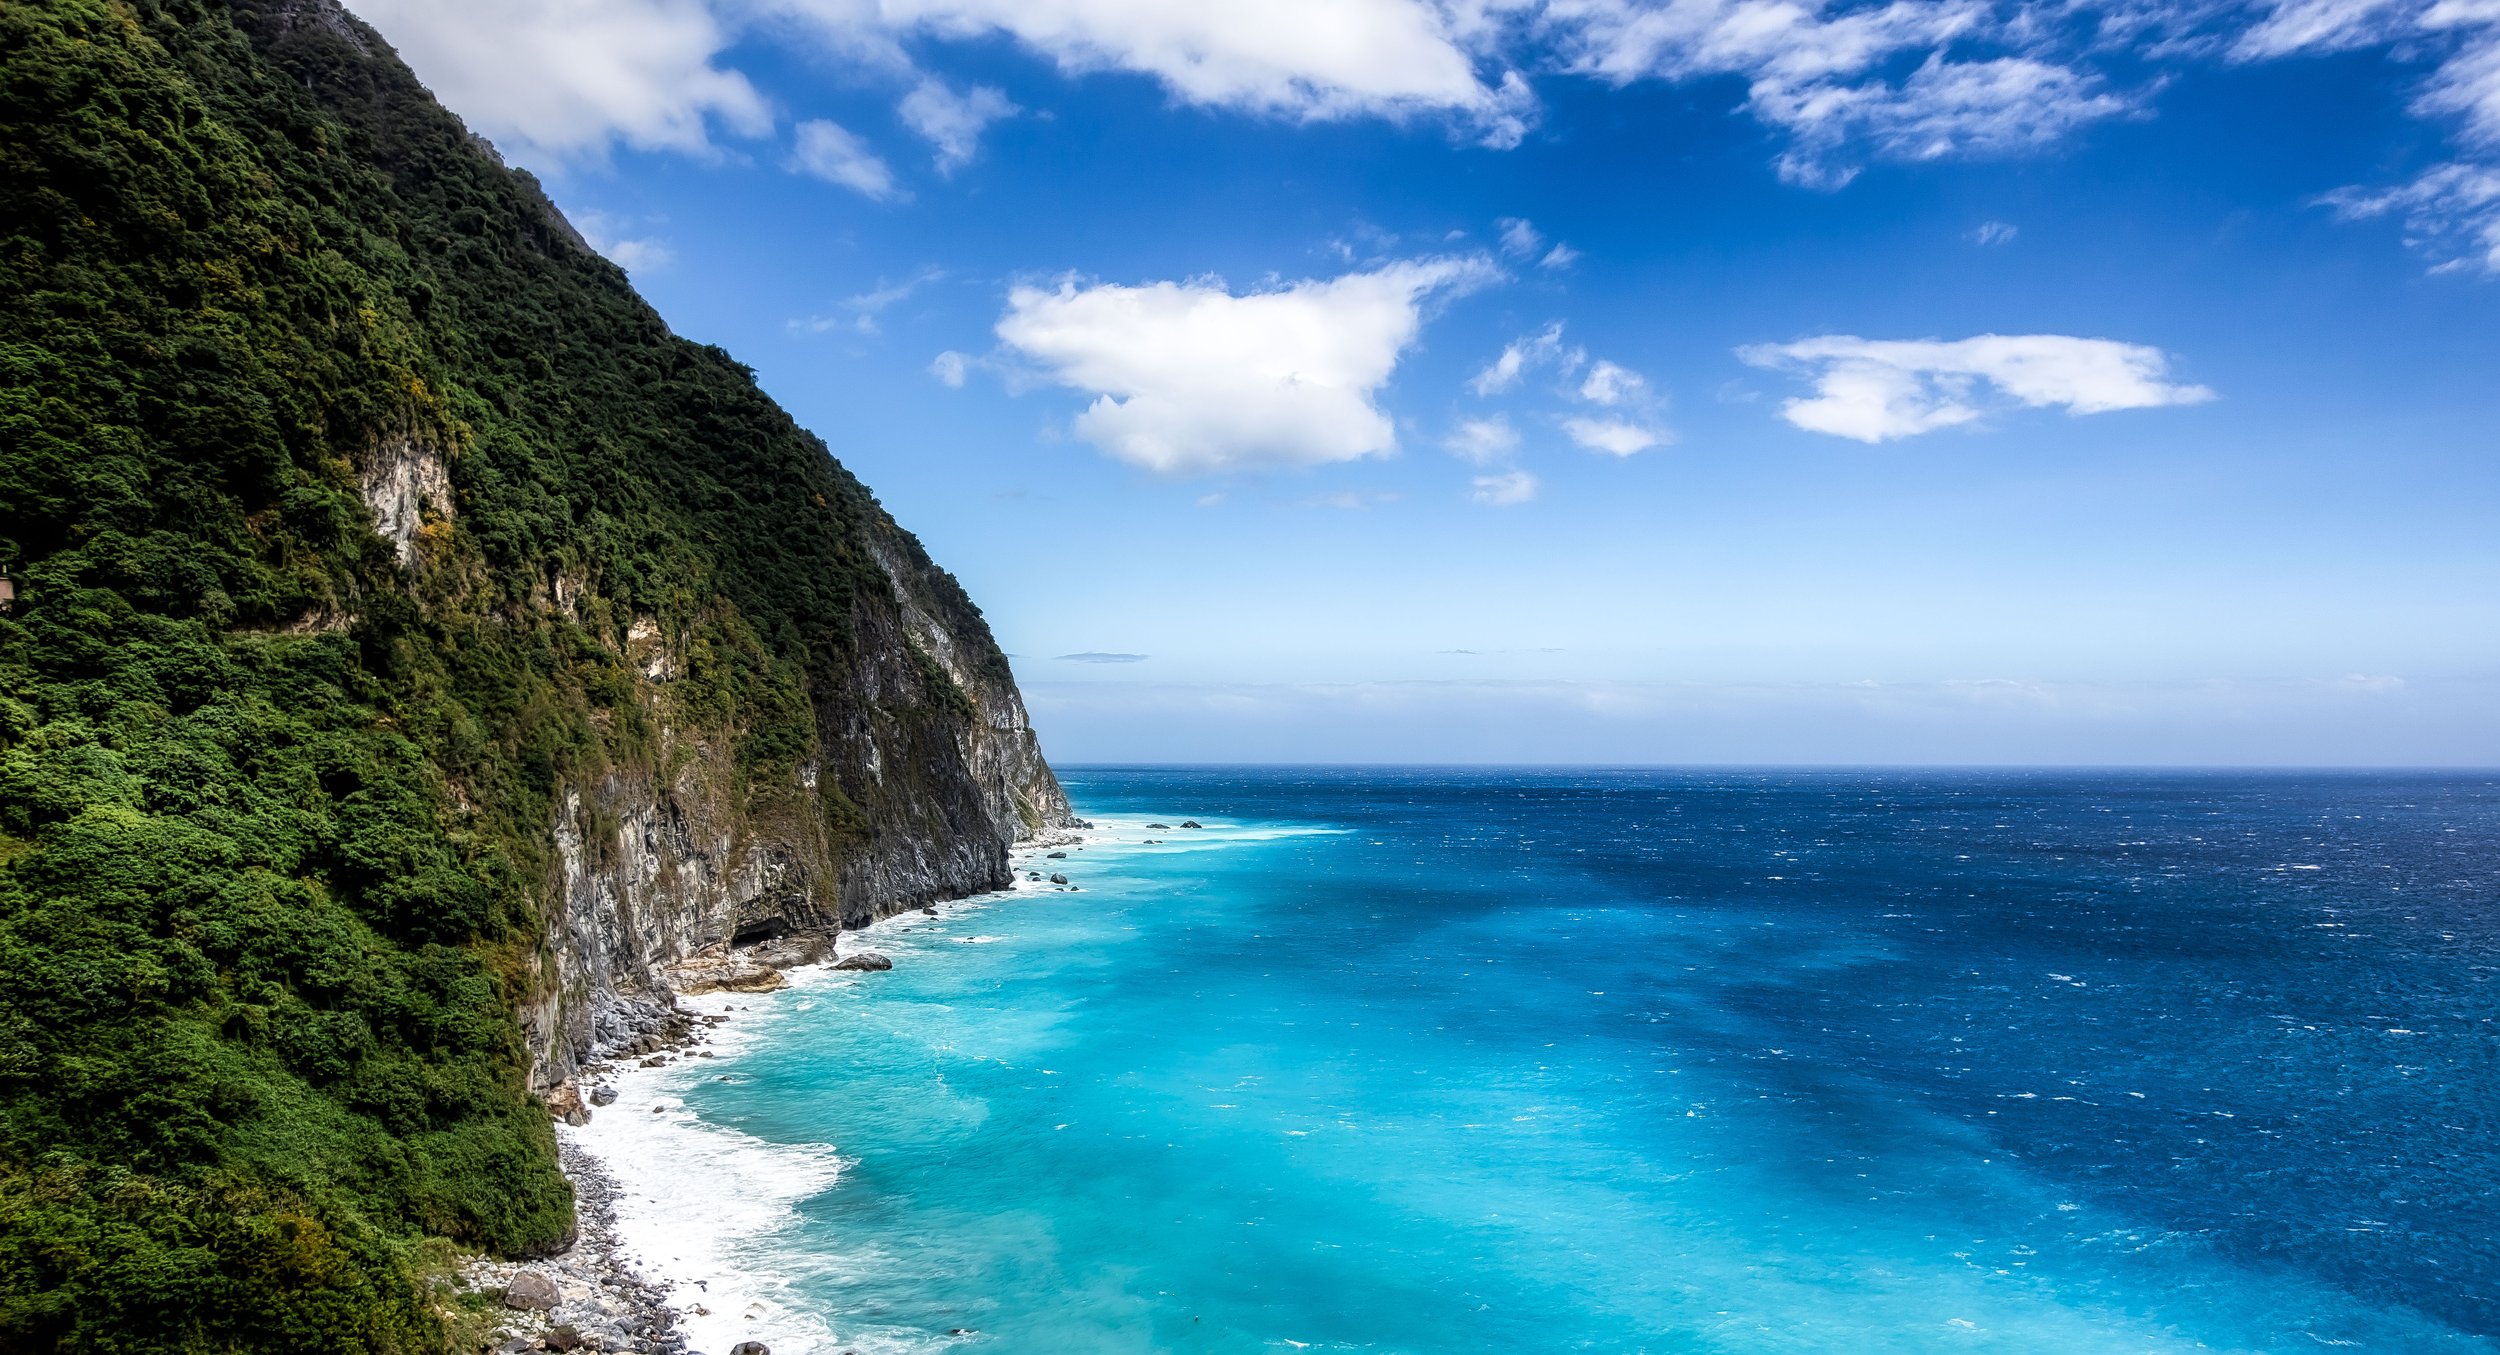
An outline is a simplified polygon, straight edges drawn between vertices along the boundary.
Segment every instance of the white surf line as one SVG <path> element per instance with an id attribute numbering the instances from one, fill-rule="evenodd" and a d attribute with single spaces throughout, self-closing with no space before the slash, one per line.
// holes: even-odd
<path id="1" fill-rule="evenodd" d="M 795 1224 L 797 1206 L 835 1186 L 847 1163 L 834 1144 L 779 1145 L 698 1117 L 685 1103 L 686 1093 L 703 1080 L 735 1075 L 740 1055 L 768 1041 L 776 1027 L 815 1007 L 823 990 L 853 977 L 820 965 L 787 971 L 790 987 L 766 994 L 716 993 L 678 998 L 680 1008 L 723 1021 L 706 1027 L 709 1059 L 678 1049 L 667 1066 L 647 1068 L 630 1058 L 613 1061 L 584 1085 L 611 1087 L 618 1095 L 583 1127 L 558 1125 L 556 1131 L 599 1162 L 615 1184 L 616 1235 L 619 1258 L 665 1289 L 689 1351 L 720 1355 L 741 1341 L 761 1341 L 777 1355 L 834 1355 L 843 1350 L 893 1349 L 873 1334 L 839 1337 L 828 1315 L 795 1295 L 793 1277 L 773 1264 L 772 1245 Z M 990 907 L 1013 895 L 1061 891 L 1048 875 L 1070 873 L 1072 891 L 1082 892 L 1087 847 L 1109 862 L 1165 846 L 1206 848 L 1342 829 L 1209 823 L 1202 829 L 1182 829 L 1183 816 L 1120 816 L 1011 851 L 1012 881 L 1005 889 L 933 905 L 938 918 L 913 908 L 837 936 L 829 960 L 884 944 L 923 949 L 904 936 L 922 926 Z M 970 945 L 1002 940 L 989 934 L 951 938 Z"/>
<path id="2" fill-rule="evenodd" d="M 725 1352 L 741 1341 L 761 1341 L 778 1355 L 829 1355 L 858 1343 L 840 1340 L 826 1316 L 792 1294 L 792 1280 L 769 1264 L 770 1245 L 795 1223 L 797 1206 L 835 1185 L 846 1163 L 832 1144 L 782 1145 L 704 1120 L 686 1106 L 685 1094 L 701 1081 L 735 1076 L 740 1055 L 768 1040 L 774 1028 L 814 1006 L 821 990 L 850 976 L 821 965 L 785 971 L 791 986 L 766 994 L 715 993 L 678 998 L 680 1008 L 722 1022 L 706 1026 L 708 1059 L 691 1049 L 673 1050 L 669 1065 L 647 1068 L 631 1057 L 614 1060 L 583 1084 L 614 1089 L 617 1098 L 583 1126 L 557 1125 L 557 1132 L 598 1162 L 615 1184 L 615 1237 L 620 1260 L 665 1289 L 690 1352 Z M 915 908 L 837 937 L 830 959 L 864 950 L 933 919 Z M 1006 894 L 1035 890 L 1020 868 L 1009 889 L 933 905 L 942 920 L 978 909 Z M 1023 852 L 1039 863 L 1049 851 L 1086 843 L 1090 837 L 1072 832 L 1068 843 Z"/>
<path id="3" fill-rule="evenodd" d="M 768 995 L 721 993 L 679 998 L 681 1008 L 729 1019 L 709 1029 L 711 1059 L 682 1055 L 666 1067 L 646 1068 L 633 1059 L 615 1062 L 590 1083 L 615 1089 L 615 1102 L 595 1109 L 590 1124 L 557 1130 L 600 1163 L 614 1182 L 617 1249 L 646 1279 L 665 1287 L 690 1351 L 719 1353 L 744 1340 L 760 1340 L 780 1355 L 811 1355 L 840 1349 L 825 1319 L 791 1297 L 788 1281 L 757 1260 L 794 1221 L 795 1206 L 833 1186 L 845 1164 L 832 1144 L 780 1145 L 701 1119 L 685 1105 L 684 1094 L 698 1082 L 733 1075 L 739 1056 L 804 1007 L 833 973 L 820 967 L 791 973 L 792 986 Z"/>

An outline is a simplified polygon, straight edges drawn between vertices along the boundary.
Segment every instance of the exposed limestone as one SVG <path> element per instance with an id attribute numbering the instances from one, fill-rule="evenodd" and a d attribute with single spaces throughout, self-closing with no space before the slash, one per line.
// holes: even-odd
<path id="1" fill-rule="evenodd" d="M 360 490 L 374 517 L 377 533 L 391 542 L 403 568 L 416 564 L 418 534 L 430 515 L 437 521 L 449 521 L 455 514 L 453 494 L 441 451 L 429 441 L 410 434 L 385 438 L 369 451 L 359 469 Z"/>

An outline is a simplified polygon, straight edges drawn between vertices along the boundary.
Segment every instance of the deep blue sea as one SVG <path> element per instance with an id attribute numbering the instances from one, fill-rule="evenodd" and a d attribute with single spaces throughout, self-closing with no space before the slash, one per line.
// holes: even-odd
<path id="1" fill-rule="evenodd" d="M 753 1310 L 776 1355 L 969 1348 L 1034 1355 L 1124 1352 L 1781 1352 L 2500 1351 L 2500 779 L 2489 775 L 1084 768 L 1064 779 L 1103 836 L 1056 862 L 1075 889 L 1032 888 L 874 934 L 892 973 L 812 975 L 788 993 L 742 1000 L 732 1053 L 667 1070 L 668 1123 L 746 1146 L 738 1174 L 767 1206 L 713 1258 L 774 1296 Z"/>

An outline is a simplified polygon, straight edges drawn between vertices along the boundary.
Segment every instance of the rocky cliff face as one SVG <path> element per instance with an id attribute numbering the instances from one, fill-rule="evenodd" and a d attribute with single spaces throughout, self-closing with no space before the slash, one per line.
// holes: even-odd
<path id="1" fill-rule="evenodd" d="M 1068 816 L 981 614 L 816 435 L 796 426 L 727 352 L 680 338 L 517 172 L 436 103 L 376 33 L 327 0 L 36 0 L 0 9 L 0 553 L 15 599 L 0 615 L 0 1350 L 413 1351 L 445 1348 L 426 1238 L 506 1256 L 543 1254 L 576 1231 L 550 1119 L 582 1059 L 671 1023 L 673 985 L 761 985 L 837 927 L 1005 882 L 1009 844 Z"/>
<path id="2" fill-rule="evenodd" d="M 553 829 L 557 868 L 548 888 L 548 934 L 523 1020 L 539 1087 L 559 1086 L 595 1055 L 633 1048 L 672 1025 L 674 992 L 692 983 L 717 983 L 747 948 L 827 935 L 922 905 L 1006 886 L 1010 846 L 1075 823 L 1062 789 L 1042 757 L 1019 695 L 985 629 L 962 635 L 957 588 L 897 529 L 876 554 L 891 595 L 863 606 L 858 629 L 867 638 L 845 679 L 817 705 L 815 750 L 779 785 L 750 785 L 728 756 L 729 732 L 671 724 L 669 690 L 687 661 L 649 620 L 628 632 L 639 706 L 661 730 L 652 757 L 567 788 Z"/>
<path id="3" fill-rule="evenodd" d="M 740 546 L 694 564 L 707 595 L 657 605 L 563 545 L 517 589 L 510 564 L 460 555 L 459 525 L 493 513 L 493 471 L 451 431 L 385 434 L 357 458 L 357 482 L 379 533 L 431 612 L 453 619 L 474 608 L 481 593 L 524 594 L 522 625 L 584 632 L 617 651 L 632 685 L 626 709 L 603 720 L 644 731 L 567 770 L 554 797 L 538 946 L 521 1012 L 535 1087 L 558 1087 L 595 1054 L 633 1046 L 669 1024 L 674 988 L 737 969 L 737 951 L 782 937 L 821 937 L 914 907 L 1006 885 L 1010 846 L 1074 821 L 1040 749 L 1005 659 L 964 591 L 815 443 L 754 394 L 770 447 L 704 408 L 695 435 L 731 443 L 675 449 L 654 478 L 717 459 L 795 488 L 764 503 L 734 503 L 697 534 Z M 408 199 L 435 192 L 444 161 L 462 161 L 474 184 L 442 202 L 452 238 L 408 232 L 424 251 L 459 259 L 459 235 L 503 230 L 574 292 L 589 271 L 630 321 L 650 318 L 535 184 L 427 103 L 383 40 L 329 0 L 266 0 L 237 14 L 267 55 L 352 126 Z M 754 757 L 746 710 L 680 693 L 720 666 L 722 630 L 755 629 L 795 604 L 810 609 L 786 626 L 813 639 L 790 681 L 806 708 L 778 713 L 786 756 Z M 755 518 L 829 516 L 832 520 L 778 563 L 842 581 L 803 600 L 760 582 L 736 587 Z M 509 337 L 489 341 L 496 357 L 520 359 L 523 389 L 564 372 Z M 456 292 L 465 279 L 444 267 L 439 294 Z M 479 299 L 517 308 L 537 300 L 525 295 Z"/>

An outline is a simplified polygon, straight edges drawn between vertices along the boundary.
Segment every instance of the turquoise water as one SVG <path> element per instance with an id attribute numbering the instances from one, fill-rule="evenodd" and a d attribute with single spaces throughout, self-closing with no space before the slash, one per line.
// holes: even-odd
<path id="1" fill-rule="evenodd" d="M 837 1145 L 841 1170 L 737 1256 L 839 1336 L 822 1350 L 1564 1352 L 2500 1350 L 2494 975 L 2500 972 L 2500 787 L 2488 778 L 1094 770 L 1068 776 L 1073 798 L 1110 836 L 1060 861 L 1076 891 L 1026 891 L 875 937 L 892 973 L 821 976 L 757 1006 L 744 1051 L 675 1084 L 693 1118 L 774 1146 Z"/>

